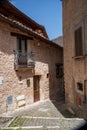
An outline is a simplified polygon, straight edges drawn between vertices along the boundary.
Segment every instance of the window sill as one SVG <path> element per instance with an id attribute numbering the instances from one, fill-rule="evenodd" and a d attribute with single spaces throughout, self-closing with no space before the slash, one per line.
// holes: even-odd
<path id="1" fill-rule="evenodd" d="M 83 95 L 84 95 L 84 91 L 76 90 L 77 93 Z"/>
<path id="2" fill-rule="evenodd" d="M 81 59 L 85 58 L 85 55 L 81 55 L 83 56 L 75 56 L 71 58 L 77 59 Z"/>

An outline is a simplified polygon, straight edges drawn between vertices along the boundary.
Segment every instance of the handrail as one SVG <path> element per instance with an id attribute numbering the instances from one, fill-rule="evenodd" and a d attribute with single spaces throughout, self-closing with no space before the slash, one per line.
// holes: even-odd
<path id="1" fill-rule="evenodd" d="M 21 51 L 14 51 L 14 56 L 15 56 L 14 60 L 14 64 L 17 66 L 24 67 L 24 66 L 29 67 L 34 67 L 35 65 L 35 54 L 32 52 L 29 53 Z"/>

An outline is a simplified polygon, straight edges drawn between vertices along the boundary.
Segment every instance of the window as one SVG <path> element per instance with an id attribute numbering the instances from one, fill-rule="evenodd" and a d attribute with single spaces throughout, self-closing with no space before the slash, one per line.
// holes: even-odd
<path id="1" fill-rule="evenodd" d="M 26 39 L 18 37 L 17 40 L 17 48 L 19 52 L 27 52 L 27 44 Z"/>
<path id="2" fill-rule="evenodd" d="M 18 57 L 17 61 L 19 65 L 27 65 L 27 42 L 26 38 L 22 37 L 17 37 L 17 59 Z"/>
<path id="3" fill-rule="evenodd" d="M 62 78 L 63 76 L 63 65 L 60 64 L 56 64 L 56 78 Z"/>
<path id="4" fill-rule="evenodd" d="M 83 56 L 84 54 L 84 37 L 83 24 L 82 23 L 78 25 L 75 29 L 74 33 L 75 47 L 75 56 L 79 57 L 77 56 Z"/>
<path id="5" fill-rule="evenodd" d="M 47 72 L 47 78 L 51 77 L 50 76 L 49 72 L 48 74 Z"/>
<path id="6" fill-rule="evenodd" d="M 77 88 L 79 91 L 83 91 L 83 84 L 81 83 L 77 83 Z"/>

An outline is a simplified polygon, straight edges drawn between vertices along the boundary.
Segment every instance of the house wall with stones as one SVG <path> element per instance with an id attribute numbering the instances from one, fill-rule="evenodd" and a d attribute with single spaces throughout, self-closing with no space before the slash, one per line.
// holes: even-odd
<path id="1" fill-rule="evenodd" d="M 63 30 L 64 52 L 64 75 L 65 87 L 66 99 L 66 103 L 73 104 L 79 106 L 79 105 L 81 106 L 85 105 L 86 107 L 87 99 L 87 55 L 87 36 L 86 38 L 87 32 L 87 0 L 63 0 Z M 75 53 L 76 46 L 75 43 L 75 30 L 79 28 L 80 26 L 82 29 L 82 40 L 83 54 L 79 56 L 76 56 Z M 81 39 L 79 42 L 79 46 L 80 44 Z M 78 45 L 77 50 L 79 47 Z M 79 37 L 80 39 L 80 36 Z"/>
<path id="2" fill-rule="evenodd" d="M 38 43 L 38 38 L 36 38 L 32 40 L 27 40 L 27 47 L 28 52 L 34 52 L 35 56 L 35 67 L 34 69 L 26 68 L 28 67 L 15 70 L 14 63 L 15 56 L 14 55 L 14 51 L 17 50 L 17 39 L 16 37 L 11 35 L 11 32 L 13 32 L 28 36 L 30 36 L 29 34 L 24 32 L 13 26 L 12 26 L 6 22 L 2 21 L 0 21 L 0 113 L 6 112 L 8 111 L 12 111 L 18 108 L 17 101 L 17 97 L 23 95 L 25 96 L 25 99 L 26 105 L 34 103 L 34 86 L 33 79 L 35 75 L 39 75 L 40 79 L 40 100 L 43 100 L 51 98 L 51 99 L 56 100 L 58 97 L 58 93 L 60 92 L 61 88 L 59 80 L 61 80 L 56 78 L 56 69 L 55 64 L 57 63 L 61 63 L 63 62 L 62 51 L 63 51 L 61 47 L 57 47 L 53 45 L 50 45 L 40 40 Z M 29 87 L 27 84 L 27 79 L 29 79 L 30 83 Z M 8 98 L 8 102 L 7 100 Z"/>

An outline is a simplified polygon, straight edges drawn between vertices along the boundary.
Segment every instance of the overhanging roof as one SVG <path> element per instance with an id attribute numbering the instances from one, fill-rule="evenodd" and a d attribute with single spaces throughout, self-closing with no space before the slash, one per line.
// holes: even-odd
<path id="1" fill-rule="evenodd" d="M 62 47 L 61 47 L 48 39 L 48 37 L 46 35 L 44 27 L 38 24 L 34 21 L 28 17 L 18 10 L 18 9 L 8 2 L 5 3 L 1 4 L 0 5 L 0 21 L 3 21 L 10 24 L 11 25 L 21 30 L 22 31 L 27 33 L 35 38 L 37 38 L 42 41 L 47 43 L 48 44 L 52 46 L 58 47 L 62 49 Z M 40 34 L 35 31 L 34 30 L 34 29 L 32 31 L 32 28 L 30 28 L 30 24 L 33 28 L 41 28 L 40 29 L 44 31 L 45 35 L 46 36 L 44 36 Z"/>
<path id="2" fill-rule="evenodd" d="M 44 26 L 41 25 L 37 23 L 26 15 L 19 10 L 9 2 L 2 2 L 4 3 L 0 3 L 0 13 L 4 14 L 4 16 L 6 16 L 12 19 L 19 21 L 19 22 L 28 26 L 34 30 L 40 29 L 43 33 L 46 38 L 48 38 L 48 36 L 44 27 Z"/>

